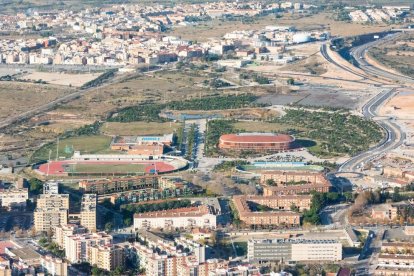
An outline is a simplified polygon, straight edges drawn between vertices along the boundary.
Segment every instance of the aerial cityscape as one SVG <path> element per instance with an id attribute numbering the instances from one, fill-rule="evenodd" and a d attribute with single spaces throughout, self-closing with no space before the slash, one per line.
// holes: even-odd
<path id="1" fill-rule="evenodd" d="M 104 0 L 3 0 L 0 9 L 0 276 L 50 275 L 54 276 L 121 275 L 172 276 L 370 276 L 414 276 L 414 0 L 311 0 L 305 1 L 251 0 Z"/>

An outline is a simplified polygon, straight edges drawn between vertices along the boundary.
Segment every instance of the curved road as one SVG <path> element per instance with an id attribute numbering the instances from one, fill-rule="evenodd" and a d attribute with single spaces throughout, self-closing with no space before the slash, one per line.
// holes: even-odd
<path id="1" fill-rule="evenodd" d="M 361 153 L 351 158 L 345 162 L 339 167 L 338 172 L 357 172 L 362 166 L 388 151 L 396 148 L 403 144 L 406 137 L 406 135 L 401 129 L 393 120 L 393 118 L 377 118 L 376 121 L 384 130 L 386 134 L 385 138 L 377 145 L 371 148 L 367 151 Z M 351 50 L 351 54 L 358 64 L 358 67 L 366 73 L 366 75 L 361 74 L 337 63 L 330 57 L 325 44 L 321 48 L 321 53 L 325 58 L 328 61 L 341 68 L 342 69 L 364 78 L 370 77 L 375 78 L 379 77 L 402 84 L 411 83 L 409 84 L 414 84 L 414 79 L 389 72 L 374 66 L 366 61 L 365 56 L 368 49 L 372 47 L 391 40 L 395 38 L 399 34 L 394 34 L 383 37 L 384 38 L 370 42 L 354 48 Z M 382 92 L 371 99 L 362 107 L 362 114 L 369 119 L 373 119 L 379 116 L 377 112 L 380 106 L 395 94 L 396 88 Z"/>

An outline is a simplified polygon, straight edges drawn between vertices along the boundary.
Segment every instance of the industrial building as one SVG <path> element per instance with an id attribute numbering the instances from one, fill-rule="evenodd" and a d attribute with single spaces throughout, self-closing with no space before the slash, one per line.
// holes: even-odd
<path id="1" fill-rule="evenodd" d="M 247 255 L 249 262 L 283 262 L 294 261 L 317 262 L 325 262 L 338 261 L 342 260 L 342 245 L 338 240 L 322 239 L 318 240 L 296 239 L 252 239 L 248 241 L 248 253 Z"/>
<path id="2" fill-rule="evenodd" d="M 243 151 L 257 153 L 269 153 L 283 151 L 292 149 L 294 145 L 295 138 L 289 135 L 282 134 L 266 133 L 241 133 L 237 134 L 225 134 L 220 137 L 218 146 L 221 150 L 228 151 L 232 151 L 239 152 Z"/>

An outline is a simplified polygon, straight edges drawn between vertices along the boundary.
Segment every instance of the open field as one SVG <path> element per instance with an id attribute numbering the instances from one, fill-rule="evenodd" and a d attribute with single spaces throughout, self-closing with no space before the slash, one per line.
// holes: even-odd
<path id="1" fill-rule="evenodd" d="M 0 82 L 0 119 L 4 119 L 8 117 L 17 115 L 34 107 L 40 106 L 62 96 L 73 92 L 74 90 L 70 88 L 65 88 L 60 86 L 13 82 Z"/>
<path id="2" fill-rule="evenodd" d="M 414 70 L 412 66 L 414 63 L 414 34 L 406 34 L 401 37 L 400 36 L 396 39 L 384 44 L 371 48 L 368 53 L 370 57 L 371 57 L 386 67 L 393 69 L 402 74 L 413 77 L 414 75 Z"/>
<path id="3" fill-rule="evenodd" d="M 88 173 L 100 173 L 104 172 L 119 173 L 135 173 L 139 172 L 143 173 L 145 172 L 145 168 L 146 166 L 142 164 L 111 164 L 107 165 L 97 164 L 88 164 L 83 163 L 79 164 L 71 164 L 67 166 L 69 167 L 65 170 L 69 172 Z"/>
<path id="4" fill-rule="evenodd" d="M 180 100 L 197 95 L 206 95 L 211 93 L 208 89 L 198 86 L 207 78 L 200 76 L 193 76 L 184 72 L 166 72 L 162 71 L 149 75 L 139 75 L 128 80 L 91 91 L 78 99 L 62 107 L 57 109 L 57 112 L 70 113 L 76 114 L 84 118 L 94 118 L 98 119 L 105 118 L 108 112 L 125 107 L 137 104 L 146 101 L 162 102 L 174 100 Z"/>
<path id="5" fill-rule="evenodd" d="M 414 91 L 408 91 L 404 92 L 405 91 L 401 92 L 397 95 L 389 100 L 381 109 L 381 114 L 387 116 L 395 116 L 399 118 L 412 118 L 414 115 Z"/>
<path id="6" fill-rule="evenodd" d="M 70 158 L 74 153 L 68 149 L 72 149 L 75 151 L 79 151 L 82 153 L 97 153 L 102 152 L 108 149 L 111 141 L 111 137 L 102 135 L 100 136 L 82 136 L 63 139 L 59 141 L 59 157 Z M 49 150 L 51 150 L 51 159 L 56 159 L 56 142 L 55 142 L 41 148 L 33 154 L 32 159 L 35 162 L 43 160 L 48 160 Z"/>
<path id="7" fill-rule="evenodd" d="M 50 84 L 60 85 L 67 86 L 80 87 L 84 84 L 98 77 L 101 73 L 71 74 L 66 73 L 44 72 L 31 72 L 31 73 L 22 77 L 22 78 L 36 81 L 40 80 L 45 81 Z"/>
<path id="8" fill-rule="evenodd" d="M 111 122 L 107 122 L 102 126 L 101 130 L 104 134 L 109 135 L 160 135 L 167 134 L 171 133 L 175 131 L 180 127 L 180 123 L 168 122 L 161 123 L 153 122 L 137 122 L 129 123 Z"/>
<path id="9" fill-rule="evenodd" d="M 295 14 L 291 15 L 284 13 L 282 18 L 277 18 L 273 15 L 258 18 L 252 23 L 248 23 L 244 24 L 239 21 L 230 21 L 222 22 L 218 20 L 202 23 L 198 26 L 180 27 L 175 28 L 170 34 L 180 36 L 185 39 L 203 41 L 209 40 L 207 38 L 213 37 L 217 38 L 221 37 L 226 33 L 236 30 L 257 30 L 269 25 L 290 25 L 295 26 L 300 30 L 307 31 L 316 29 L 330 31 L 332 35 L 339 36 L 349 36 L 381 31 L 390 29 L 391 25 L 384 24 L 372 25 L 364 25 L 360 24 L 337 21 L 330 18 L 330 14 L 326 13 L 320 13 L 313 15 L 304 17 L 304 16 Z"/>

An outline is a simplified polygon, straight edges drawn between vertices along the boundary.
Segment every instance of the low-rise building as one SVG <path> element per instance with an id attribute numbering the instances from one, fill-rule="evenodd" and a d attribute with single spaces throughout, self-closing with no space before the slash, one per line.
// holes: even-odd
<path id="1" fill-rule="evenodd" d="M 371 216 L 373 219 L 380 220 L 392 220 L 397 219 L 398 215 L 398 209 L 397 207 L 392 205 L 393 204 L 381 204 L 379 205 L 373 205 L 371 209 Z"/>
<path id="2" fill-rule="evenodd" d="M 252 210 L 250 206 L 249 207 L 248 197 L 242 196 L 234 196 L 233 199 L 234 205 L 237 211 L 240 220 L 247 225 L 251 225 L 270 226 L 274 225 L 277 226 L 283 225 L 290 226 L 296 226 L 300 225 L 300 221 L 301 215 L 296 212 L 284 210 L 278 211 L 260 211 Z M 280 203 L 283 205 L 286 203 Z"/>
<path id="3" fill-rule="evenodd" d="M 266 171 L 261 174 L 261 182 L 263 186 L 263 193 L 265 196 L 269 196 L 285 194 L 286 195 L 309 193 L 313 191 L 322 192 L 329 192 L 332 187 L 331 183 L 328 180 L 323 173 L 319 172 L 299 171 L 281 171 L 276 170 L 272 171 Z"/>
<path id="4" fill-rule="evenodd" d="M 414 226 L 408 226 L 408 225 L 404 227 L 404 232 L 405 234 L 410 236 L 413 235 L 414 235 Z"/>
<path id="5" fill-rule="evenodd" d="M 28 189 L 26 188 L 17 188 L 11 187 L 4 189 L 0 189 L 0 206 L 3 207 L 10 209 L 12 208 L 25 207 L 28 199 Z"/>
<path id="6" fill-rule="evenodd" d="M 88 193 L 95 193 L 99 195 L 115 193 L 130 191 L 135 190 L 143 190 L 158 189 L 158 175 L 145 175 L 147 176 L 142 176 L 122 177 L 106 179 L 85 180 L 79 181 L 79 187 L 83 192 Z"/>
<path id="7" fill-rule="evenodd" d="M 213 213 L 209 206 L 201 205 L 201 206 L 181 208 L 168 210 L 134 214 L 134 228 L 137 229 L 166 228 L 177 228 L 196 227 L 215 228 L 217 224 L 216 217 Z"/>
<path id="8" fill-rule="evenodd" d="M 248 241 L 248 255 L 247 255 L 249 262 L 270 262 L 279 261 L 283 262 L 292 261 L 321 262 L 342 261 L 342 245 L 338 240 L 322 239 L 318 240 L 294 239 L 252 239 Z"/>

